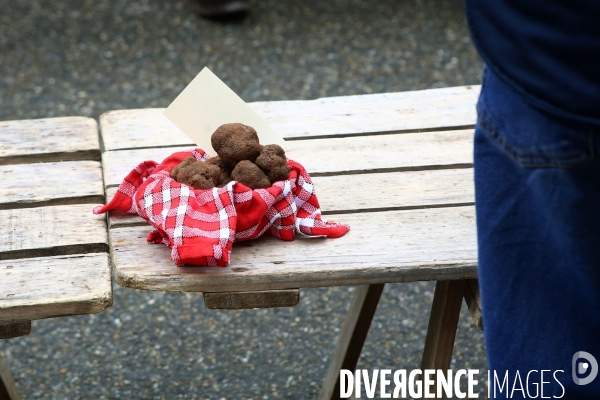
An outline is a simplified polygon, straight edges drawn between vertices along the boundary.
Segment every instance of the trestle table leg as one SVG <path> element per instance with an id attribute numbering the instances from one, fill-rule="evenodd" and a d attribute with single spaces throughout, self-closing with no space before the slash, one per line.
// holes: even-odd
<path id="1" fill-rule="evenodd" d="M 484 329 L 482 311 L 481 298 L 477 279 L 470 279 L 466 281 L 465 288 L 465 292 L 464 296 L 472 318 L 474 325 L 478 328 L 482 330 Z"/>
<path id="2" fill-rule="evenodd" d="M 452 280 L 450 281 L 438 281 L 436 285 L 422 360 L 421 370 L 432 369 L 445 371 L 449 370 L 462 302 L 465 291 L 466 280 Z M 435 385 L 430 389 L 431 393 L 437 393 L 437 386 Z M 435 399 L 442 399 L 445 397 L 442 396 Z M 433 378 L 435 381 L 435 374 Z"/>
<path id="3" fill-rule="evenodd" d="M 14 380 L 2 355 L 0 355 L 0 400 L 20 400 L 21 398 L 16 388 Z"/>
<path id="4" fill-rule="evenodd" d="M 339 377 L 341 369 L 347 369 L 353 371 L 356 367 L 363 345 L 365 341 L 382 292 L 384 288 L 384 284 L 374 284 L 356 287 L 352 300 L 341 329 L 336 348 L 320 393 L 318 399 L 321 400 L 340 399 L 340 384 Z"/>

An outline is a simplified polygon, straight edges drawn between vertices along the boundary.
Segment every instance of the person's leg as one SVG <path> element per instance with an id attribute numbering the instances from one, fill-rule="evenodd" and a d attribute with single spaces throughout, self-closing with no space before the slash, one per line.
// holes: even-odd
<path id="1" fill-rule="evenodd" d="M 576 385 L 572 377 L 572 358 L 577 351 L 589 352 L 600 362 L 600 157 L 600 131 L 576 129 L 552 120 L 536 111 L 486 70 L 478 108 L 474 153 L 480 289 L 482 298 L 484 328 L 490 369 L 493 377 L 495 372 L 501 384 L 508 370 L 508 394 L 515 398 L 525 397 L 516 375 L 518 370 L 523 389 L 529 389 L 528 399 L 540 390 L 541 374 L 543 369 L 543 397 L 562 397 L 568 399 L 600 399 L 600 376 L 588 385 Z M 496 398 L 508 397 L 506 387 L 501 395 L 496 384 Z M 587 372 L 579 376 L 588 376 L 593 366 L 589 362 Z"/>

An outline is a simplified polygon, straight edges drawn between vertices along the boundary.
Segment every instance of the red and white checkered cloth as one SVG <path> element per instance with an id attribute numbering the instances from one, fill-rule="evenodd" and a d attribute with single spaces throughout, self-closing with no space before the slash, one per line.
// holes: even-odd
<path id="1" fill-rule="evenodd" d="M 159 165 L 153 161 L 143 162 L 128 174 L 119 187 L 115 196 L 108 205 L 94 207 L 94 215 L 116 209 L 140 215 L 155 228 L 148 236 L 148 242 L 165 244 L 171 248 L 171 258 L 178 265 L 228 266 L 233 242 L 257 238 L 267 232 L 285 241 L 293 241 L 296 232 L 309 236 L 321 236 L 329 238 L 339 238 L 349 231 L 349 226 L 322 220 L 318 201 L 310 177 L 302 165 L 291 160 L 286 161 L 291 171 L 288 180 L 275 182 L 270 188 L 252 190 L 243 184 L 233 181 L 222 188 L 199 190 L 173 180 L 169 175 L 171 170 L 189 155 L 203 161 L 210 157 L 200 149 L 173 153 Z"/>

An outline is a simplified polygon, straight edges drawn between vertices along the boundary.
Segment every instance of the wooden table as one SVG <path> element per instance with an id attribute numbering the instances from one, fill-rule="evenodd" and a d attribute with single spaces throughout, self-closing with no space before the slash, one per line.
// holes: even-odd
<path id="1" fill-rule="evenodd" d="M 106 219 L 92 214 L 92 205 L 104 202 L 104 195 L 97 124 L 93 119 L 78 117 L 0 122 L 0 231 L 3 235 L 0 239 L 0 340 L 30 334 L 32 320 L 100 312 L 112 304 L 111 271 L 108 254 Z M 13 379 L 4 361 L 0 356 L 0 398 L 19 398 Z"/>
<path id="2" fill-rule="evenodd" d="M 219 309 L 289 306 L 297 305 L 300 288 L 357 285 L 320 398 L 334 398 L 340 393 L 336 386 L 340 368 L 354 369 L 385 283 L 436 280 L 437 284 L 423 359 L 423 368 L 448 369 L 462 300 L 466 289 L 473 313 L 477 312 L 476 257 L 472 157 L 472 141 L 476 99 L 480 87 L 457 87 L 413 92 L 329 98 L 306 101 L 261 102 L 250 104 L 286 141 L 286 154 L 306 167 L 313 179 L 325 218 L 350 224 L 352 229 L 345 237 L 332 240 L 298 238 L 293 242 L 283 242 L 271 237 L 235 244 L 229 268 L 176 267 L 166 246 L 145 244 L 150 226 L 139 217 L 117 212 L 110 215 L 109 243 L 117 282 L 124 287 L 148 290 L 203 292 L 206 306 Z M 162 115 L 162 109 L 109 111 L 100 118 L 101 133 L 105 147 L 102 156 L 107 197 L 111 199 L 124 176 L 138 163 L 145 160 L 161 161 L 172 152 L 195 147 L 193 143 Z"/>

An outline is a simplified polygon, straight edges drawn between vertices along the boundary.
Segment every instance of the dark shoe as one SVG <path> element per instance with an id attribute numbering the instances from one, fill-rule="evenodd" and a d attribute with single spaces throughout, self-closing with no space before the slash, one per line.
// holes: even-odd
<path id="1" fill-rule="evenodd" d="M 197 0 L 198 8 L 198 13 L 203 17 L 211 18 L 224 16 L 232 14 L 240 14 L 247 13 L 250 9 L 250 5 L 249 0 Z"/>

